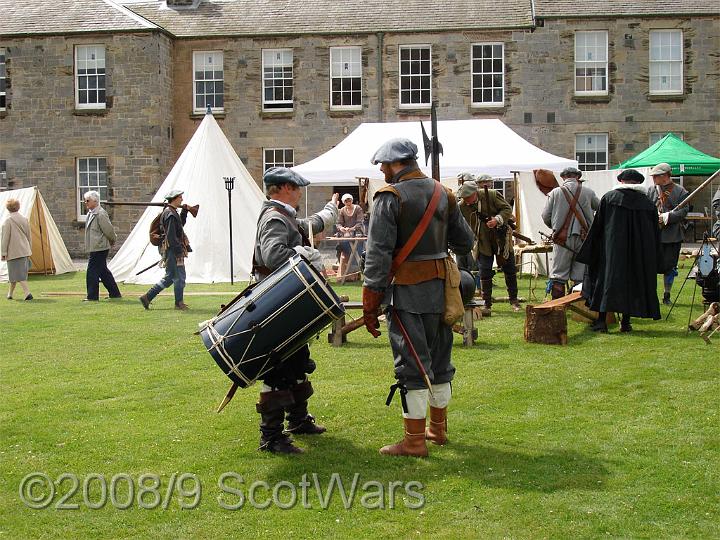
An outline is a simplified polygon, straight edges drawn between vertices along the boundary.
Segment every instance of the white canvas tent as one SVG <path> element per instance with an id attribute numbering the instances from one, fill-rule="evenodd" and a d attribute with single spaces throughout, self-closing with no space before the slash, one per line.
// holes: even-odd
<path id="1" fill-rule="evenodd" d="M 529 170 L 540 168 L 559 171 L 568 166 L 577 166 L 577 161 L 555 156 L 534 146 L 497 119 L 473 119 L 467 120 L 438 121 L 438 137 L 444 148 L 444 152 L 440 159 L 442 179 L 455 179 L 460 172 L 485 173 L 497 178 L 512 178 L 512 171 Z M 419 147 L 419 162 L 427 175 L 431 173 L 429 167 L 424 167 L 424 154 L 421 128 L 418 121 L 382 123 L 362 123 L 339 144 L 319 157 L 292 168 L 309 180 L 312 185 L 357 185 L 357 177 L 382 180 L 383 176 L 378 166 L 370 164 L 370 159 L 381 143 L 391 138 L 404 137 L 413 141 Z M 430 130 L 430 123 L 425 121 L 426 131 Z"/>
<path id="2" fill-rule="evenodd" d="M 197 283 L 230 282 L 228 196 L 222 177 L 235 177 L 235 186 L 232 192 L 233 264 L 234 279 L 239 281 L 248 280 L 250 275 L 256 225 L 261 205 L 265 197 L 239 158 L 212 115 L 207 114 L 151 202 L 163 202 L 164 195 L 172 189 L 184 190 L 184 201 L 190 205 L 200 204 L 197 219 L 189 215 L 185 229 L 193 251 L 186 260 L 187 281 Z M 139 275 L 137 273 L 160 259 L 157 247 L 149 243 L 149 225 L 161 209 L 149 206 L 109 265 L 116 279 L 128 283 L 156 283 L 165 271 L 158 266 Z"/>
<path id="3" fill-rule="evenodd" d="M 531 238 L 537 242 L 541 241 L 539 232 L 541 231 L 549 235 L 552 231 L 546 226 L 542 220 L 541 214 L 546 202 L 547 197 L 536 185 L 533 172 L 523 171 L 518 176 L 519 208 L 519 228 L 521 233 Z M 592 189 L 600 199 L 608 191 L 618 184 L 617 177 L 622 170 L 613 170 L 591 171 L 583 172 L 583 187 Z M 547 271 L 544 254 L 534 254 L 533 259 L 540 274 L 547 275 Z M 645 176 L 644 186 L 649 187 L 653 185 L 652 179 L 649 175 L 649 167 L 636 169 Z M 556 180 L 562 185 L 562 180 L 556 172 Z M 548 254 L 548 260 L 552 262 L 552 254 Z"/>
<path id="4" fill-rule="evenodd" d="M 0 223 L 4 222 L 9 213 L 4 205 L 8 199 L 17 199 L 20 203 L 19 213 L 29 220 L 32 238 L 31 273 L 48 274 L 59 274 L 76 271 L 72 261 L 57 227 L 37 187 L 32 187 L 0 192 Z M 6 282 L 8 278 L 6 262 L 0 262 L 0 281 Z"/>

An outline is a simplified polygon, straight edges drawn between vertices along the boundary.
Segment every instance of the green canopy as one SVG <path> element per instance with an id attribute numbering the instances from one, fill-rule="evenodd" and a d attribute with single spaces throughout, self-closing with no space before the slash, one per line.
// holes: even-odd
<path id="1" fill-rule="evenodd" d="M 711 175 L 720 168 L 720 159 L 705 154 L 689 145 L 672 133 L 668 133 L 666 136 L 639 154 L 627 160 L 614 168 L 621 169 L 644 167 L 652 167 L 663 162 L 671 165 L 673 176 L 686 175 Z"/>

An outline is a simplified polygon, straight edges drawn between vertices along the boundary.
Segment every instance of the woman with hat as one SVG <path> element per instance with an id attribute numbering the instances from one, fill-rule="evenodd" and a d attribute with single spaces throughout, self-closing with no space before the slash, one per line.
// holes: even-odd
<path id="1" fill-rule="evenodd" d="M 346 192 L 341 199 L 343 204 L 338 213 L 338 217 L 337 226 L 338 236 L 349 238 L 364 235 L 364 213 L 362 209 L 359 205 L 354 204 L 353 196 Z M 350 242 L 340 242 L 337 248 L 339 260 L 339 267 L 338 278 L 343 279 L 348 269 L 351 250 Z"/>
<path id="2" fill-rule="evenodd" d="M 27 280 L 30 262 L 32 239 L 28 220 L 18 212 L 20 208 L 20 202 L 16 199 L 7 199 L 6 207 L 10 214 L 4 222 L 0 233 L 1 243 L 1 260 L 7 262 L 9 289 L 6 297 L 11 300 L 16 286 L 19 282 L 25 295 L 24 299 L 28 301 L 34 299 L 28 288 Z"/>

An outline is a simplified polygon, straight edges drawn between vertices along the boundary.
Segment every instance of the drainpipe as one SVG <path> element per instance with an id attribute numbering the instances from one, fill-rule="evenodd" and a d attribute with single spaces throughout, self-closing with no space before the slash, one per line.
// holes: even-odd
<path id="1" fill-rule="evenodd" d="M 384 37 L 384 32 L 376 32 L 377 44 L 377 58 L 376 75 L 378 87 L 378 122 L 384 122 L 384 103 L 383 80 L 384 77 L 383 72 L 383 59 Z"/>

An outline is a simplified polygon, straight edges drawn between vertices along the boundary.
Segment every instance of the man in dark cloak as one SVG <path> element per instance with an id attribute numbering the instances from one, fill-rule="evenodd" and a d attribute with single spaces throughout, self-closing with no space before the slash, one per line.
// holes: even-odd
<path id="1" fill-rule="evenodd" d="M 599 312 L 599 317 L 592 327 L 594 331 L 607 332 L 606 312 L 622 312 L 621 332 L 631 332 L 630 317 L 661 319 L 656 287 L 656 277 L 660 262 L 660 231 L 658 227 L 658 210 L 646 194 L 643 175 L 633 169 L 627 169 L 618 176 L 620 183 L 603 196 L 588 235 L 576 259 L 588 265 L 586 276 L 583 282 L 582 294 L 591 310 Z"/>

